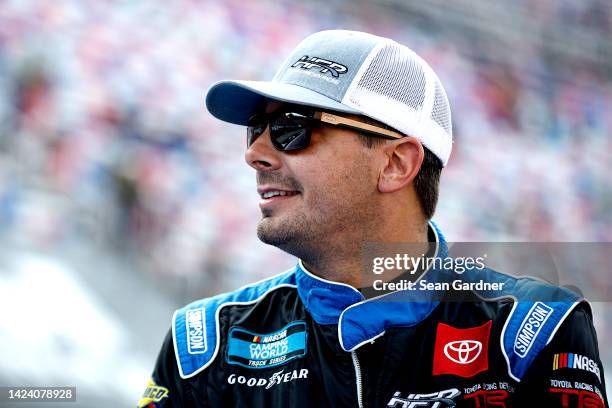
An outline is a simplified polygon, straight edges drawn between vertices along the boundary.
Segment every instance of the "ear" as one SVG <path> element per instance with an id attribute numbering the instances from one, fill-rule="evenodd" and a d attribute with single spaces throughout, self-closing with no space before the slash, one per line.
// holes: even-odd
<path id="1" fill-rule="evenodd" d="M 424 149 L 420 142 L 414 137 L 405 137 L 384 145 L 383 150 L 386 160 L 379 176 L 378 190 L 383 193 L 395 192 L 402 189 L 412 182 L 418 173 L 424 158 Z"/>

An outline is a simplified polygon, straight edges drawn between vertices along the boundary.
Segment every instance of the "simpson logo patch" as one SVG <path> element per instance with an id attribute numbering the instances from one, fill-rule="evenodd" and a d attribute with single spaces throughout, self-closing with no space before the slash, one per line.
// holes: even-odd
<path id="1" fill-rule="evenodd" d="M 541 302 L 536 302 L 524 318 L 517 333 L 514 344 L 514 351 L 519 357 L 523 358 L 527 355 L 539 333 L 547 320 L 553 312 L 552 308 Z"/>
<path id="2" fill-rule="evenodd" d="M 459 329 L 442 323 L 438 323 L 434 348 L 433 375 L 451 374 L 463 377 L 470 377 L 488 369 L 488 347 L 490 332 L 492 323 L 490 320 L 481 326 L 464 329 Z"/>
<path id="3" fill-rule="evenodd" d="M 256 333 L 237 327 L 231 329 L 229 335 L 227 358 L 228 363 L 256 369 L 271 367 L 282 364 L 306 354 L 306 326 L 305 322 L 299 321 L 290 324 L 279 331 L 267 334 L 262 334 Z"/>
<path id="4" fill-rule="evenodd" d="M 202 354 L 206 352 L 207 348 L 205 318 L 205 308 L 199 308 L 186 311 L 186 329 L 188 353 L 191 354 Z"/>

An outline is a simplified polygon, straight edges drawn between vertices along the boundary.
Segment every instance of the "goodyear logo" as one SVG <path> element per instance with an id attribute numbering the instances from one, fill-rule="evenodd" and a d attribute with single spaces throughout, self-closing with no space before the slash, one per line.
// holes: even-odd
<path id="1" fill-rule="evenodd" d="M 152 378 L 148 380 L 145 390 L 141 398 L 138 403 L 139 408 L 149 407 L 151 403 L 153 406 L 157 406 L 157 403 L 161 402 L 163 399 L 168 397 L 168 389 L 164 387 L 156 385 Z"/>
<path id="2" fill-rule="evenodd" d="M 552 308 L 541 302 L 536 302 L 527 314 L 521 324 L 514 342 L 514 351 L 519 357 L 524 358 L 532 347 L 535 339 L 541 330 L 547 320 L 553 312 Z"/>
<path id="3" fill-rule="evenodd" d="M 264 368 L 276 366 L 287 362 L 293 359 L 306 355 L 306 323 L 301 321 L 291 323 L 291 324 L 276 332 L 267 334 L 256 333 L 237 327 L 230 329 L 227 357 L 226 361 L 230 364 L 238 365 L 250 368 Z"/>
<path id="4" fill-rule="evenodd" d="M 206 352 L 207 348 L 205 318 L 205 308 L 199 308 L 186 311 L 186 328 L 188 352 L 190 354 L 201 354 Z"/>
<path id="5" fill-rule="evenodd" d="M 599 365 L 593 360 L 586 356 L 581 355 L 573 353 L 559 353 L 553 355 L 553 370 L 557 370 L 563 368 L 567 368 L 578 369 L 588 371 L 596 375 L 600 382 L 601 381 Z"/>

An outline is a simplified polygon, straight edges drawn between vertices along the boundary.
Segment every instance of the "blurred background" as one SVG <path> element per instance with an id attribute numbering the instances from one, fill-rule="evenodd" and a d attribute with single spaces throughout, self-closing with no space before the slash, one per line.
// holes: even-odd
<path id="1" fill-rule="evenodd" d="M 392 38 L 414 49 L 434 67 L 448 91 L 453 113 L 455 144 L 449 166 L 443 172 L 440 203 L 435 219 L 451 241 L 612 241 L 612 138 L 612 3 L 606 0 L 428 1 L 378 0 L 160 1 L 4 0 L 0 2 L 0 311 L 0 385 L 76 385 L 80 407 L 135 406 L 144 388 L 174 309 L 195 299 L 233 288 L 292 267 L 296 260 L 256 240 L 255 226 L 259 216 L 253 171 L 244 163 L 245 130 L 216 121 L 204 108 L 205 91 L 216 79 L 270 79 L 290 49 L 309 33 L 330 28 L 357 29 Z M 612 308 L 610 303 L 593 303 L 605 368 L 612 370 Z M 612 278 L 612 270 L 600 273 Z"/>

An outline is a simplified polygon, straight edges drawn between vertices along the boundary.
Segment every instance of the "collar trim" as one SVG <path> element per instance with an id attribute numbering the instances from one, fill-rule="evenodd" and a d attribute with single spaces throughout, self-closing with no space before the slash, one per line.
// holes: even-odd
<path id="1" fill-rule="evenodd" d="M 296 268 L 296 280 L 299 295 L 307 310 L 318 324 L 338 324 L 338 332 L 341 345 L 347 351 L 356 348 L 364 342 L 370 341 L 384 333 L 385 328 L 397 325 L 413 324 L 422 320 L 431 312 L 438 302 L 420 301 L 408 298 L 400 299 L 406 291 L 394 292 L 365 300 L 363 295 L 357 289 L 350 285 L 325 279 L 315 275 L 306 268 L 300 259 Z M 436 247 L 434 256 L 443 256 L 447 253 L 446 244 L 443 236 L 435 224 L 431 221 L 427 224 L 435 239 Z M 420 279 L 430 272 L 428 270 L 421 274 Z"/>
<path id="2" fill-rule="evenodd" d="M 429 295 L 427 300 L 415 300 L 415 293 L 410 291 L 397 291 L 361 301 L 349 306 L 341 313 L 338 326 L 338 336 L 341 347 L 346 351 L 353 351 L 365 344 L 371 342 L 384 335 L 387 328 L 398 326 L 408 327 L 420 323 L 441 303 L 437 300 L 431 300 L 433 293 L 425 292 L 416 296 Z M 429 221 L 428 225 L 435 238 L 436 248 L 432 257 L 446 256 L 448 251 L 445 239 L 433 221 Z M 423 279 L 433 269 L 431 268 L 422 273 L 416 281 Z"/>

